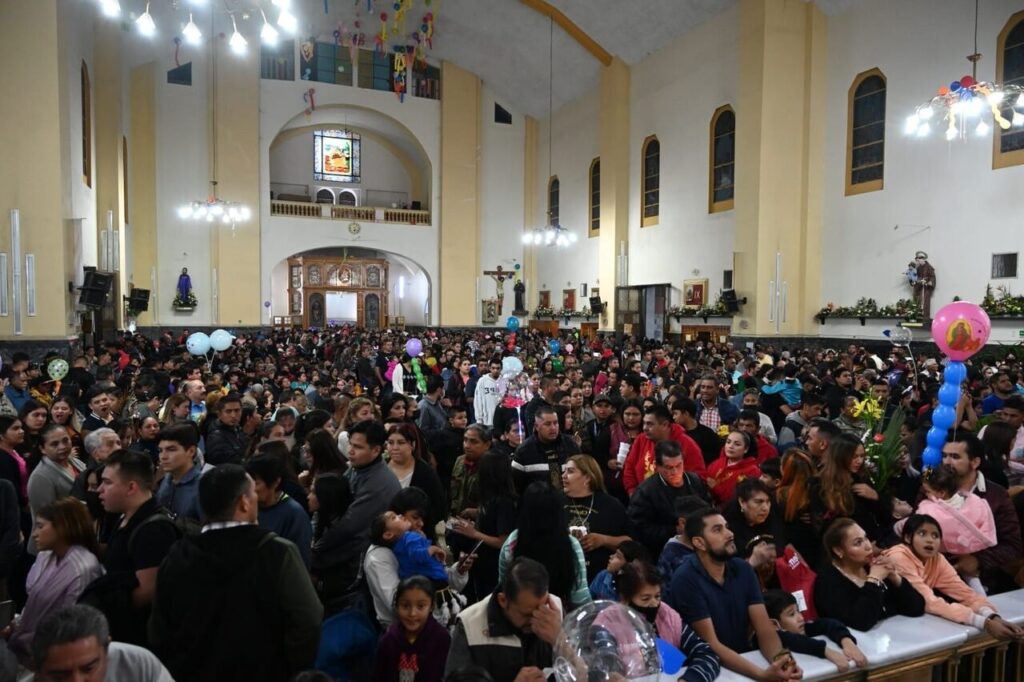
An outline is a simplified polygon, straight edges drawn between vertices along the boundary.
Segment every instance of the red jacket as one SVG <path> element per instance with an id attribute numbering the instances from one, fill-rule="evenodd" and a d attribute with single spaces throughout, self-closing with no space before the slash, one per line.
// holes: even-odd
<path id="1" fill-rule="evenodd" d="M 714 499 L 720 506 L 728 503 L 735 495 L 735 487 L 744 479 L 754 477 L 760 477 L 761 473 L 755 458 L 746 457 L 733 464 L 729 464 L 724 454 L 707 468 L 707 483 Z"/>
<path id="2" fill-rule="evenodd" d="M 757 450 L 755 461 L 759 467 L 765 460 L 780 456 L 778 450 L 766 437 L 759 433 L 756 438 Z M 724 458 L 725 454 L 724 445 L 720 451 L 720 457 Z"/>
<path id="3" fill-rule="evenodd" d="M 655 442 L 649 439 L 645 434 L 641 433 L 634 441 L 623 467 L 623 484 L 629 496 L 645 480 L 655 473 L 655 458 L 654 454 Z M 683 454 L 684 470 L 698 475 L 703 479 L 707 473 L 702 453 L 696 442 L 686 434 L 682 427 L 673 423 L 669 439 L 679 443 Z"/>

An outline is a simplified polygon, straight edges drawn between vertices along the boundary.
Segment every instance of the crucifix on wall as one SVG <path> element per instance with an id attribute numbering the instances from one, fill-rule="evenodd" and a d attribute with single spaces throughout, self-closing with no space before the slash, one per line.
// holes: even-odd
<path id="1" fill-rule="evenodd" d="M 514 273 L 510 271 L 505 271 L 499 264 L 495 270 L 485 271 L 482 274 L 489 276 L 495 281 L 496 285 L 497 313 L 500 317 L 502 313 L 504 290 L 503 286 L 505 281 L 513 278 Z"/>

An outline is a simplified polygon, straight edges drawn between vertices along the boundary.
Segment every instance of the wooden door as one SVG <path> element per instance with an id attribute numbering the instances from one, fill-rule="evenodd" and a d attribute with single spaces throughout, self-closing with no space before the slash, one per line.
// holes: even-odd
<path id="1" fill-rule="evenodd" d="M 309 294 L 308 302 L 308 314 L 307 327 L 324 328 L 326 321 L 326 310 L 324 293 L 319 292 Z"/>
<path id="2" fill-rule="evenodd" d="M 380 328 L 380 300 L 378 295 L 372 293 L 366 295 L 364 301 L 364 325 L 366 329 L 374 330 Z"/>

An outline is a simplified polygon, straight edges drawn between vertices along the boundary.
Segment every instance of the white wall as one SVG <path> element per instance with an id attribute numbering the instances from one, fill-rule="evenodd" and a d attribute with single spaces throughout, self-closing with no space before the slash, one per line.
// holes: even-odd
<path id="1" fill-rule="evenodd" d="M 360 139 L 360 183 L 347 183 L 323 181 L 314 179 L 314 151 L 313 132 L 308 132 L 283 139 L 270 150 L 270 183 L 291 183 L 309 186 L 310 194 L 314 199 L 318 187 L 328 187 L 336 190 L 347 189 L 359 190 L 358 194 L 369 191 L 403 192 L 408 199 L 411 189 L 410 177 L 398 157 L 380 143 L 366 136 Z"/>
<path id="2" fill-rule="evenodd" d="M 672 285 L 670 305 L 681 305 L 682 279 L 705 278 L 709 279 L 708 301 L 712 304 L 722 285 L 723 270 L 732 270 L 735 233 L 735 212 L 708 213 L 710 121 L 715 110 L 726 103 L 736 108 L 737 93 L 738 7 L 733 8 L 701 25 L 633 67 L 631 77 L 630 146 L 629 285 L 668 283 Z M 641 228 L 641 157 L 643 142 L 650 135 L 656 135 L 660 143 L 660 224 Z M 737 124 L 742 126 L 743 112 L 736 109 Z M 612 295 L 602 289 L 602 296 Z"/>
<path id="3" fill-rule="evenodd" d="M 1016 294 L 1024 293 L 1022 279 L 990 280 L 991 254 L 997 252 L 1024 251 L 1024 231 L 1021 220 L 1021 189 L 1024 185 L 1024 166 L 992 170 L 992 136 L 947 142 L 940 134 L 921 140 L 903 136 L 905 118 L 935 93 L 937 88 L 971 71 L 964 57 L 972 48 L 973 4 L 911 0 L 895 3 L 882 0 L 865 0 L 843 14 L 830 19 L 828 41 L 828 130 L 826 140 L 826 179 L 822 265 L 822 304 L 851 305 L 861 296 L 873 297 L 881 306 L 912 295 L 902 274 L 917 249 L 926 251 L 937 272 L 937 286 L 932 299 L 933 312 L 956 296 L 979 303 L 987 283 L 1008 285 Z M 844 197 L 847 127 L 847 92 L 856 74 L 875 67 L 880 68 L 887 78 L 885 167 L 884 190 Z M 997 35 L 1011 14 L 1023 8 L 1018 0 L 993 0 L 981 3 L 977 50 L 984 55 L 978 70 L 979 81 L 994 79 Z M 836 333 L 830 322 L 819 330 L 824 336 Z M 1019 321 L 1006 331 L 1014 337 Z"/>
<path id="4" fill-rule="evenodd" d="M 486 85 L 481 90 L 481 141 L 479 182 L 481 195 L 479 255 L 481 270 L 494 270 L 500 265 L 503 270 L 513 272 L 516 264 L 522 264 L 523 252 L 524 161 L 525 120 L 523 115 L 515 110 L 508 101 L 500 98 Z M 513 280 L 503 282 L 504 296 L 503 313 L 495 324 L 503 328 L 514 307 Z M 496 297 L 496 281 L 490 277 L 477 273 L 478 300 Z M 494 122 L 494 106 L 496 101 L 512 114 L 512 125 Z M 481 309 L 476 310 L 477 321 L 481 322 Z"/>

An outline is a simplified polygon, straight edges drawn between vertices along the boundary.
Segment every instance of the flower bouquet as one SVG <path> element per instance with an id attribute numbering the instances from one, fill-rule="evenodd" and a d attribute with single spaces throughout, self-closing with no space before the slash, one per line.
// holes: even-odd
<path id="1" fill-rule="evenodd" d="M 172 306 L 175 308 L 181 308 L 185 309 L 190 308 L 195 308 L 198 304 L 198 300 L 193 292 L 189 291 L 186 297 L 183 298 L 180 293 L 175 295 L 175 297 L 172 302 Z"/>
<path id="2" fill-rule="evenodd" d="M 904 447 L 900 432 L 905 419 L 904 411 L 898 407 L 883 430 L 882 425 L 885 413 L 884 407 L 875 399 L 870 396 L 854 403 L 853 417 L 862 420 L 867 427 L 862 440 L 864 444 L 866 456 L 866 466 L 869 472 L 873 488 L 881 494 L 887 492 L 889 480 L 900 471 L 899 460 Z"/>
<path id="3" fill-rule="evenodd" d="M 547 318 L 555 317 L 556 312 L 553 308 L 541 306 L 538 306 L 533 313 L 534 318 L 540 318 L 549 317 Z"/>

